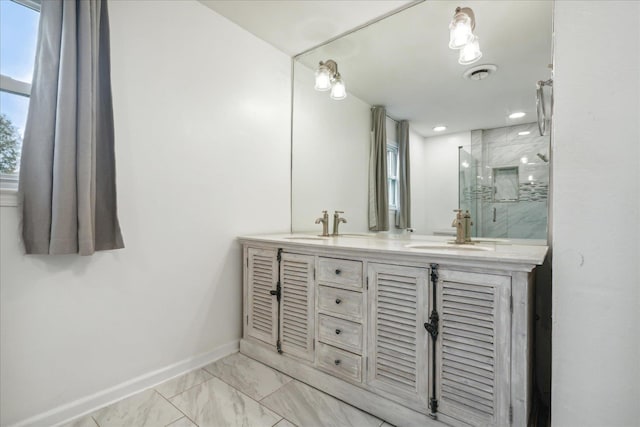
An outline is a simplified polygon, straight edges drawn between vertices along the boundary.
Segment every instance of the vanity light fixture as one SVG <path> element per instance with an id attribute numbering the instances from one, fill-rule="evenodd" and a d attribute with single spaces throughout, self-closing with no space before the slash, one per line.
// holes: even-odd
<path id="1" fill-rule="evenodd" d="M 460 49 L 459 60 L 458 59 L 459 64 L 464 65 L 472 64 L 477 61 L 482 57 L 482 53 L 480 50 L 478 37 L 474 35 L 472 41 L 468 42 L 464 47 Z"/>
<path id="2" fill-rule="evenodd" d="M 514 112 L 508 116 L 510 120 L 511 119 L 518 119 L 523 117 L 527 114 L 523 112 Z"/>
<path id="3" fill-rule="evenodd" d="M 338 64 L 333 60 L 330 59 L 326 61 L 320 61 L 319 66 L 315 73 L 315 90 L 322 91 L 332 90 L 330 95 L 331 99 L 340 100 L 346 98 L 346 88 L 338 70 Z"/>
<path id="4" fill-rule="evenodd" d="M 433 129 L 433 131 L 437 132 L 441 132 L 446 130 L 447 128 L 446 126 L 440 125 L 439 126 L 435 126 Z"/>
<path id="5" fill-rule="evenodd" d="M 477 61 L 483 56 L 480 50 L 478 37 L 472 32 L 475 28 L 475 15 L 472 9 L 467 7 L 457 7 L 449 26 L 450 36 L 449 47 L 452 49 L 460 49 L 458 62 L 462 65 L 468 65 Z"/>
<path id="6" fill-rule="evenodd" d="M 449 26 L 450 32 L 450 36 L 449 47 L 452 49 L 460 49 L 473 40 L 474 36 L 473 31 L 475 28 L 475 15 L 471 8 L 465 7 L 463 8 L 457 7 Z"/>

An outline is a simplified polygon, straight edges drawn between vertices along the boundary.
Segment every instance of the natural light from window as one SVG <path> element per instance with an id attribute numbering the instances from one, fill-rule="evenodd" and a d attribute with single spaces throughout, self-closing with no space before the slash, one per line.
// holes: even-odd
<path id="1" fill-rule="evenodd" d="M 0 174 L 3 188 L 16 185 L 19 166 L 19 158 L 28 109 L 30 91 L 34 65 L 39 16 L 39 2 L 31 0 L 0 0 Z"/>

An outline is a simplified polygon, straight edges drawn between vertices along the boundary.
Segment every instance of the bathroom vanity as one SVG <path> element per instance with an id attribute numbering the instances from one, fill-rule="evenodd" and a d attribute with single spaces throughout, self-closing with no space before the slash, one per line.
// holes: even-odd
<path id="1" fill-rule="evenodd" d="M 499 240 L 479 242 L 472 245 L 453 245 L 444 237 L 408 237 L 353 235 L 325 238 L 301 235 L 242 236 L 244 263 L 242 353 L 398 426 L 452 425 L 493 426 L 526 426 L 531 404 L 534 269 L 543 262 L 548 247 L 513 244 Z"/>

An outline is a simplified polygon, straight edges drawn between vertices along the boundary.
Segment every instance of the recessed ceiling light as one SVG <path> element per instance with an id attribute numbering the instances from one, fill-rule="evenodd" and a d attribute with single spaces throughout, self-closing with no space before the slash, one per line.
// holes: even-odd
<path id="1" fill-rule="evenodd" d="M 528 131 L 521 131 L 523 132 L 518 132 L 518 135 L 521 136 L 525 136 L 530 134 L 532 132 Z"/>
<path id="2" fill-rule="evenodd" d="M 523 112 L 515 112 L 509 115 L 510 120 L 511 119 L 515 119 L 524 117 L 527 114 Z"/>
<path id="3" fill-rule="evenodd" d="M 439 125 L 441 126 L 435 126 L 433 129 L 433 131 L 437 132 L 441 132 L 447 129 L 446 126 Z"/>

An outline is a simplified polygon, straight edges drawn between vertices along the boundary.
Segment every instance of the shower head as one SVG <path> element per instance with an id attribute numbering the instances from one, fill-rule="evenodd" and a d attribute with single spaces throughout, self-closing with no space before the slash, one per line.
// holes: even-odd
<path id="1" fill-rule="evenodd" d="M 537 156 L 546 163 L 548 163 L 548 159 L 546 155 L 539 153 L 537 153 Z"/>

